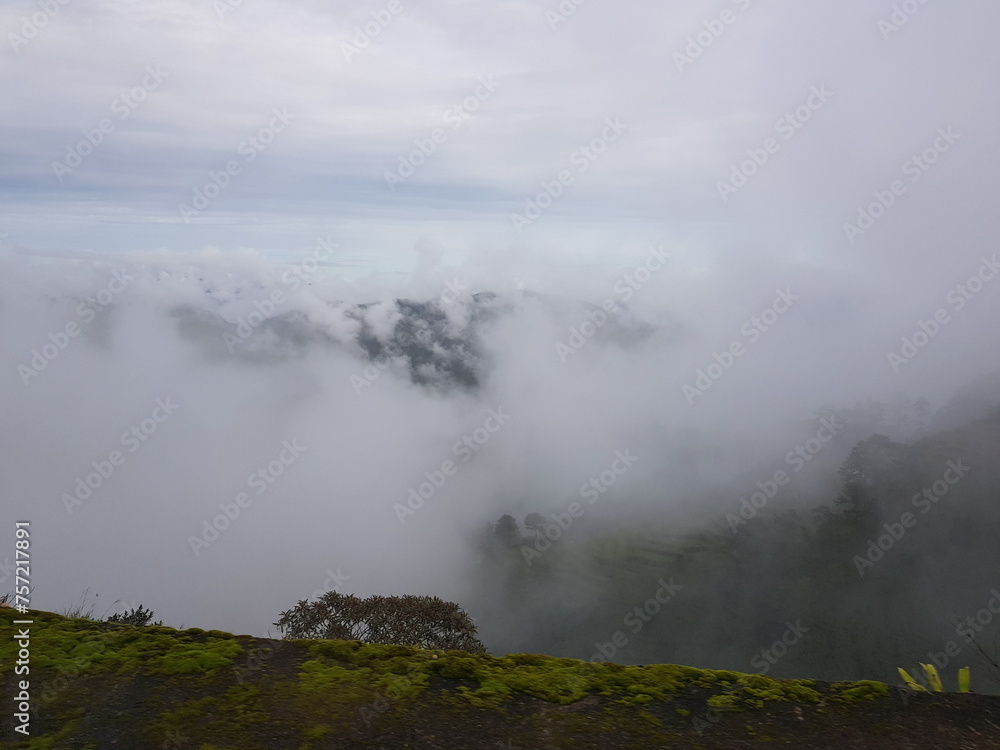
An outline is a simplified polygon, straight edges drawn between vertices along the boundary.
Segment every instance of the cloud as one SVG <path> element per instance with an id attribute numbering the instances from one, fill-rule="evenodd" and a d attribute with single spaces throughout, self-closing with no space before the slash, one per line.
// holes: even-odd
<path id="1" fill-rule="evenodd" d="M 276 612 L 321 587 L 327 568 L 343 568 L 357 593 L 430 593 L 475 601 L 463 572 L 470 537 L 501 514 L 564 508 L 622 450 L 638 457 L 618 490 L 587 515 L 610 520 L 654 508 L 680 508 L 711 486 L 725 485 L 741 465 L 780 458 L 801 437 L 797 422 L 829 402 L 841 404 L 901 390 L 943 402 L 952 388 L 999 363 L 978 342 L 987 339 L 993 300 L 962 317 L 899 377 L 884 359 L 893 334 L 871 329 L 870 320 L 906 319 L 877 283 L 805 264 L 754 263 L 734 257 L 710 275 L 664 266 L 626 300 L 620 280 L 636 268 L 593 271 L 580 296 L 546 293 L 560 282 L 556 271 L 536 289 L 479 295 L 488 279 L 503 289 L 502 278 L 477 276 L 475 267 L 421 267 L 421 281 L 465 275 L 473 289 L 445 302 L 432 296 L 403 303 L 390 285 L 370 298 L 371 281 L 352 283 L 320 267 L 293 289 L 288 266 L 248 251 L 192 254 L 134 253 L 126 263 L 3 255 L 4 402 L 9 405 L 2 437 L 4 493 L 15 500 L 5 512 L 33 521 L 39 578 L 38 605 L 59 608 L 88 586 L 113 598 L 138 599 L 171 621 L 264 633 Z M 736 340 L 747 349 L 690 405 L 681 390 Z M 394 508 L 436 475 L 447 460 L 457 471 L 402 525 Z M 511 415 L 485 442 L 476 437 L 493 409 Z M 765 314 L 786 287 L 800 298 L 778 317 Z M 562 358 L 557 347 L 577 331 L 584 343 Z M 291 464 L 279 460 L 287 440 L 304 448 Z M 190 541 L 206 538 L 206 522 L 220 532 L 206 550 Z M 166 420 L 156 409 L 164 403 L 176 405 Z M 599 313 L 609 299 L 615 304 L 606 322 Z"/>
<path id="2" fill-rule="evenodd" d="M 262 632 L 278 611 L 323 585 L 327 569 L 344 570 L 358 593 L 431 593 L 466 598 L 469 536 L 499 515 L 562 507 L 619 449 L 640 456 L 616 500 L 593 510 L 595 519 L 684 506 L 730 483 L 737 468 L 778 459 L 802 437 L 801 423 L 824 404 L 849 405 L 869 397 L 926 396 L 939 407 L 956 388 L 999 367 L 991 342 L 997 301 L 989 285 L 958 311 L 947 298 L 996 252 L 997 103 L 991 92 L 998 53 L 989 36 L 1000 12 L 993 3 L 927 4 L 889 35 L 878 23 L 893 14 L 893 3 L 844 2 L 834 8 L 776 7 L 757 2 L 584 4 L 553 25 L 554 1 L 507 0 L 486 5 L 429 0 L 372 21 L 388 4 L 358 5 L 246 0 L 221 17 L 209 2 L 72 0 L 38 25 L 39 3 L 17 0 L 0 11 L 6 43 L 0 61 L 6 115 L 0 125 L 0 321 L 6 419 L 0 433 L 0 480 L 11 510 L 38 525 L 39 604 L 60 608 L 88 586 L 152 606 L 169 621 Z M 497 407 L 513 417 L 402 527 L 392 508 L 442 466 Z M 307 447 L 200 556 L 189 545 L 278 456 L 286 439 Z M 953 315 L 945 329 L 896 373 L 887 358 L 944 305 Z M 127 459 L 70 516 L 62 499 L 115 452 Z M 167 397 L 181 405 L 134 453 L 121 440 Z M 448 134 L 394 192 L 384 178 L 439 128 Z M 853 243 L 844 230 L 897 180 L 907 187 Z M 949 127 L 960 137 L 925 170 L 907 170 Z M 491 76 L 500 84 L 454 127 L 448 118 Z M 661 246 L 671 259 L 637 288 L 628 283 Z M 509 216 L 548 199 L 538 218 L 519 232 Z M 786 289 L 796 303 L 770 323 L 766 312 Z M 737 169 L 747 181 L 724 201 L 718 188 Z M 615 142 L 600 142 L 607 121 L 629 125 Z M 683 389 L 703 376 L 711 385 L 689 404 Z M 815 89 L 833 94 L 799 117 Z M 371 38 L 356 55 L 343 52 L 361 33 Z M 336 248 L 308 269 L 305 261 L 327 244 Z"/>

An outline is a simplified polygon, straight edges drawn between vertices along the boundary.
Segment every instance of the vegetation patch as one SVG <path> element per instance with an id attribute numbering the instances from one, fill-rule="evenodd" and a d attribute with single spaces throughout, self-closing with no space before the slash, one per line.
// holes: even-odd
<path id="1" fill-rule="evenodd" d="M 930 731 L 942 746 L 979 746 L 964 741 L 1000 722 L 1000 701 L 977 695 L 922 696 L 918 711 L 890 699 L 887 685 L 869 681 L 828 684 L 674 665 L 627 666 L 524 654 L 503 656 L 344 641 L 285 641 L 278 650 L 273 641 L 217 632 L 107 624 L 33 611 L 33 656 L 47 665 L 32 672 L 43 686 L 57 677 L 64 682 L 53 699 L 41 704 L 31 740 L 10 745 L 17 750 L 81 750 L 114 745 L 139 749 L 171 747 L 228 750 L 317 750 L 370 747 L 489 747 L 505 736 L 521 738 L 521 746 L 569 747 L 582 750 L 610 747 L 731 747 L 749 740 L 748 748 L 799 740 L 802 730 L 841 738 L 840 727 L 865 720 L 863 735 L 879 739 L 901 731 L 922 750 L 919 731 Z M 265 650 L 277 654 L 265 669 L 237 667 L 232 658 Z M 937 736 L 942 725 L 964 735 Z M 0 626 L 14 618 L 0 609 Z M 8 639 L 0 639 L 0 651 L 9 652 Z M 956 700 L 969 703 L 956 715 Z"/>
<path id="2" fill-rule="evenodd" d="M 862 680 L 864 681 L 835 683 L 830 688 L 830 696 L 832 700 L 844 703 L 853 703 L 861 701 L 872 701 L 889 696 L 889 689 L 887 685 L 881 682 Z"/>
<path id="3" fill-rule="evenodd" d="M 50 613 L 40 613 L 32 634 L 32 666 L 39 669 L 52 668 L 63 670 L 71 668 L 78 674 L 114 671 L 132 674 L 140 670 L 152 675 L 196 674 L 209 676 L 222 667 L 230 666 L 234 658 L 243 653 L 243 649 L 232 635 L 215 630 L 195 635 L 162 626 L 139 627 L 67 618 Z M 0 658 L 10 664 L 16 652 L 16 644 L 9 638 L 0 642 Z"/>

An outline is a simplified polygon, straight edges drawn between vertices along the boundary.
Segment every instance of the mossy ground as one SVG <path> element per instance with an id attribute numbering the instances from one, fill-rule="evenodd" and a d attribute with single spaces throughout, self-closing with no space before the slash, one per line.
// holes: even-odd
<path id="1" fill-rule="evenodd" d="M 769 747 L 793 738 L 795 747 L 1000 747 L 1000 699 L 968 695 L 904 695 L 877 682 L 827 684 L 673 665 L 625 666 L 523 654 L 500 657 L 336 641 L 274 641 L 211 631 L 115 625 L 32 611 L 31 648 L 32 740 L 23 742 L 13 731 L 9 711 L 0 720 L 0 747 L 46 750 L 116 747 L 188 750 L 320 750 L 326 748 L 650 748 Z M 5 667 L 16 659 L 11 610 L 0 610 L 0 663 L 4 663 L 3 695 L 14 694 L 14 674 Z M 921 744 L 931 727 L 935 745 Z"/>

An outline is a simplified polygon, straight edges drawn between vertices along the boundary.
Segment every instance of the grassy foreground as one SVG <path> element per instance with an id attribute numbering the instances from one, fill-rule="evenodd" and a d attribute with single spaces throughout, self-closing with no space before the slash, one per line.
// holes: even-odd
<path id="1" fill-rule="evenodd" d="M 671 665 L 621 666 L 534 655 L 489 656 L 337 641 L 277 641 L 193 628 L 181 631 L 162 626 L 138 627 L 75 619 L 36 610 L 22 617 L 10 609 L 0 609 L 0 663 L 3 672 L 0 747 L 38 750 L 126 748 L 130 750 L 234 750 L 356 748 L 582 749 L 635 748 L 1000 748 L 1000 696 L 912 694 L 875 682 L 838 683 L 774 680 L 763 676 Z M 14 710 L 20 676 L 13 674 L 18 651 L 13 619 L 32 619 L 30 649 L 31 739 L 15 732 Z"/>

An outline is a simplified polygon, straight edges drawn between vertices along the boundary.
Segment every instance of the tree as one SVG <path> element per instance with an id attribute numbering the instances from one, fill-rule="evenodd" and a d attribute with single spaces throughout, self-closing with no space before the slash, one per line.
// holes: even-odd
<path id="1" fill-rule="evenodd" d="M 497 539 L 504 545 L 508 547 L 518 545 L 521 541 L 521 533 L 517 522 L 515 518 L 509 514 L 505 514 L 499 518 L 494 528 L 494 533 Z"/>
<path id="2" fill-rule="evenodd" d="M 301 601 L 293 608 L 280 614 L 280 619 L 274 624 L 284 633 L 283 638 L 357 640 L 367 643 L 402 645 L 448 650 L 462 650 L 474 653 L 485 653 L 486 649 L 476 636 L 477 628 L 469 616 L 458 604 L 427 596 L 374 596 L 364 599 L 330 590 L 314 602 Z"/>
<path id="3" fill-rule="evenodd" d="M 909 498 L 909 481 L 912 477 L 913 468 L 907 458 L 906 447 L 891 440 L 885 435 L 876 434 L 857 443 L 839 469 L 842 488 L 834 504 L 817 510 L 819 524 L 826 542 L 840 551 L 844 546 L 867 540 L 878 533 L 880 520 L 887 513 L 898 513 L 899 509 L 893 505 L 899 498 Z"/>
<path id="4" fill-rule="evenodd" d="M 840 503 L 849 507 L 869 505 L 882 509 L 887 499 L 899 493 L 906 481 L 908 474 L 905 446 L 894 442 L 884 435 L 877 434 L 857 443 L 839 470 L 840 477 L 844 484 Z"/>
<path id="5" fill-rule="evenodd" d="M 525 517 L 524 522 L 525 528 L 533 532 L 537 538 L 541 535 L 542 529 L 548 522 L 546 518 L 540 514 L 536 513 L 530 513 Z"/>

